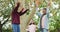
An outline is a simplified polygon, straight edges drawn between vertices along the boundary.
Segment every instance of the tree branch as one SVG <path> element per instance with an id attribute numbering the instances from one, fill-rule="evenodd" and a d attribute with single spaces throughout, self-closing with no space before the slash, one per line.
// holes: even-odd
<path id="1" fill-rule="evenodd" d="M 10 17 L 7 17 L 9 18 L 5 21 L 4 22 L 2 25 L 3 26 L 7 21 L 8 23 L 8 21 Z"/>

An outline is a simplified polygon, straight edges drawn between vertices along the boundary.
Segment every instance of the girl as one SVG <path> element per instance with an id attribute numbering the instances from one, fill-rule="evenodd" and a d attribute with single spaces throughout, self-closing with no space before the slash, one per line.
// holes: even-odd
<path id="1" fill-rule="evenodd" d="M 34 22 L 32 21 L 28 26 L 28 27 L 27 31 L 30 32 L 36 32 L 36 26 Z"/>

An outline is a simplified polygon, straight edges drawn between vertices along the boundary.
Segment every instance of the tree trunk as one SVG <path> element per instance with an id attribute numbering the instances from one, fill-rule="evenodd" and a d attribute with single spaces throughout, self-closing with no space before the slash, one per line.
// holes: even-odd
<path id="1" fill-rule="evenodd" d="M 30 14 L 28 16 L 25 14 L 21 16 L 20 17 L 20 32 L 26 32 L 26 28 L 29 22 L 34 15 L 35 13 L 35 7 L 34 7 Z M 21 10 L 22 7 L 26 8 L 25 7 L 25 0 L 18 0 L 21 4 L 20 9 L 19 7 L 18 11 Z"/>
<path id="2" fill-rule="evenodd" d="M 20 32 L 25 32 L 24 28 L 26 27 L 23 26 L 25 21 L 23 20 L 22 19 L 23 16 L 23 19 L 26 19 L 24 14 L 21 18 L 20 21 Z M 16 1 L 15 2 L 15 3 L 20 2 L 20 6 L 18 10 L 18 12 L 21 11 L 22 8 L 25 8 L 25 0 L 18 0 Z"/>
<path id="3" fill-rule="evenodd" d="M 20 17 L 21 25 L 21 32 L 26 32 L 26 30 L 27 26 L 31 19 L 34 15 L 36 11 L 35 12 L 35 7 L 31 10 L 33 11 L 29 11 L 32 12 L 27 16 L 26 14 Z"/>
<path id="4" fill-rule="evenodd" d="M 26 29 L 29 22 L 34 15 L 35 14 L 35 10 L 34 10 L 32 11 L 31 11 L 30 15 L 28 17 L 25 15 L 21 16 L 21 32 L 26 32 Z"/>

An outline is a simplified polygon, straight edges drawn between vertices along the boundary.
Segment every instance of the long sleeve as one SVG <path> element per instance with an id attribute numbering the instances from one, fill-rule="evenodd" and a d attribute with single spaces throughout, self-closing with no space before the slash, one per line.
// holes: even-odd
<path id="1" fill-rule="evenodd" d="M 49 17 L 49 7 L 47 7 L 47 13 L 46 11 L 47 14 L 48 19 Z"/>
<path id="2" fill-rule="evenodd" d="M 18 12 L 17 11 L 19 7 L 19 2 L 17 5 L 13 10 L 14 12 Z"/>
<path id="3" fill-rule="evenodd" d="M 14 11 L 17 12 L 18 8 L 18 6 L 14 8 Z"/>
<path id="4" fill-rule="evenodd" d="M 41 12 L 40 14 L 39 9 L 40 8 L 36 7 L 36 13 L 40 18 L 41 16 Z"/>
<path id="5" fill-rule="evenodd" d="M 40 17 L 41 17 L 41 13 L 39 12 L 35 13 Z"/>
<path id="6" fill-rule="evenodd" d="M 20 16 L 26 13 L 29 9 L 27 9 L 23 12 L 21 12 L 25 9 L 23 9 L 19 12 L 18 13 Z"/>

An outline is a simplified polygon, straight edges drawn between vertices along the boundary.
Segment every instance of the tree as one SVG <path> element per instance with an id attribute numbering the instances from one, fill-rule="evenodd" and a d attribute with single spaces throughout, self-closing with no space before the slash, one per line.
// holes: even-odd
<path id="1" fill-rule="evenodd" d="M 26 32 L 26 28 L 28 24 L 32 18 L 34 19 L 33 17 L 34 17 L 36 11 L 35 9 L 36 9 L 36 6 L 35 3 L 38 3 L 39 6 L 39 8 L 42 8 L 47 6 L 47 3 L 46 3 L 47 0 L 45 1 L 45 0 L 39 0 L 39 1 L 36 0 L 37 2 L 34 1 L 34 0 L 18 0 L 16 1 L 16 0 L 0 0 L 0 32 L 2 31 L 2 29 L 5 24 L 7 25 L 6 23 L 9 22 L 11 23 L 10 21 L 11 21 L 11 12 L 13 7 L 14 7 L 14 4 L 16 4 L 17 1 L 21 3 L 21 6 L 19 7 L 19 9 L 18 9 L 20 11 L 24 7 L 24 8 L 28 8 L 31 9 L 30 11 L 27 12 L 26 14 L 23 15 L 20 17 L 21 23 L 20 25 L 21 25 L 21 32 Z M 54 6 L 51 4 L 52 6 L 50 7 L 50 17 L 49 16 L 50 26 L 49 26 L 50 27 L 50 32 L 60 32 L 60 19 L 59 19 L 60 18 L 60 6 L 58 6 L 59 8 L 56 8 L 57 7 L 53 8 Z M 60 5 L 60 0 L 57 1 L 57 0 L 55 0 L 51 2 L 55 2 L 54 5 L 57 5 L 58 4 Z M 34 20 L 37 21 L 38 24 L 38 21 L 37 20 Z M 40 1 L 40 2 L 39 1 Z M 53 7 L 52 7 L 53 6 Z M 5 32 L 5 31 L 4 32 Z"/>
<path id="2" fill-rule="evenodd" d="M 1 3 L 0 10 L 0 32 L 2 32 L 2 29 L 5 24 L 9 21 L 11 21 L 10 17 L 11 19 L 10 13 L 11 15 L 11 11 L 12 9 L 14 4 L 14 0 L 0 0 L 0 5 Z"/>

